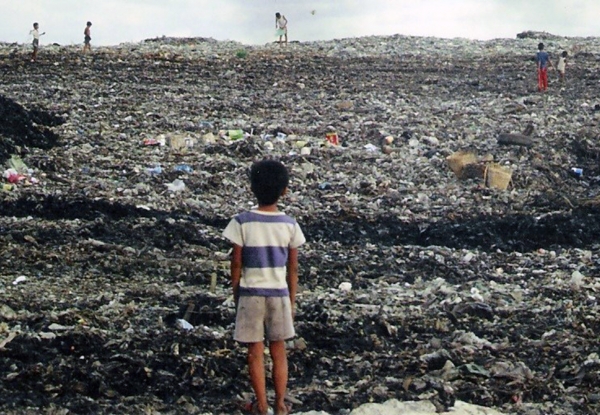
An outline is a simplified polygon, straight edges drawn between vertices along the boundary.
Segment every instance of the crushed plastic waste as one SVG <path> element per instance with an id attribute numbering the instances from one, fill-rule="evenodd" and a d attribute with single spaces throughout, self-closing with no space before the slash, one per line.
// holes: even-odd
<path id="1" fill-rule="evenodd" d="M 201 120 L 198 124 L 201 129 L 207 129 L 211 130 L 214 129 L 214 122 L 205 120 Z"/>
<path id="2" fill-rule="evenodd" d="M 176 179 L 171 183 L 166 184 L 167 188 L 170 192 L 179 192 L 185 190 L 186 186 L 184 182 L 180 179 Z"/>
<path id="3" fill-rule="evenodd" d="M 194 328 L 194 326 L 190 324 L 190 323 L 183 319 L 177 319 L 176 322 L 177 327 L 184 330 L 193 330 Z"/>
<path id="4" fill-rule="evenodd" d="M 16 285 L 23 282 L 27 281 L 27 277 L 25 276 L 19 276 L 11 283 L 14 285 Z"/>
<path id="5" fill-rule="evenodd" d="M 309 242 L 300 249 L 300 286 L 295 321 L 298 337 L 289 342 L 289 399 L 294 401 L 294 413 L 321 411 L 337 415 L 365 409 L 397 410 L 397 403 L 416 402 L 438 411 L 461 410 L 464 402 L 518 415 L 600 414 L 598 355 L 600 202 L 597 58 L 599 39 L 555 37 L 549 51 L 568 50 L 572 58 L 566 85 L 552 81 L 547 94 L 536 92 L 533 57 L 538 37 L 484 41 L 397 36 L 258 46 L 212 40 L 159 38 L 136 44 L 94 48 L 93 58 L 82 59 L 79 46 L 45 46 L 38 65 L 25 65 L 28 53 L 1 43 L 0 170 L 27 177 L 14 184 L 1 177 L 0 218 L 0 412 L 105 413 L 239 413 L 238 398 L 251 390 L 244 372 L 246 349 L 231 339 L 235 308 L 229 281 L 229 245 L 220 234 L 232 216 L 254 205 L 247 172 L 253 160 L 270 157 L 282 160 L 290 170 L 290 188 L 280 208 L 297 219 Z M 476 157 L 454 172 L 447 158 L 460 151 Z M 325 139 L 333 131 L 343 140 L 336 146 Z M 194 330 L 177 328 L 177 319 L 188 322 Z M 235 55 L 241 48 L 249 52 L 242 62 Z M 581 168 L 585 174 L 574 178 L 570 167 Z M 490 165 L 503 168 L 490 178 Z"/>
<path id="6" fill-rule="evenodd" d="M 244 134 L 243 130 L 229 130 L 227 134 L 228 134 L 229 139 L 234 140 L 239 140 L 244 138 Z"/>
<path id="7" fill-rule="evenodd" d="M 175 171 L 187 173 L 191 173 L 195 170 L 192 167 L 186 164 L 180 164 L 173 167 L 174 172 Z"/>
<path id="8" fill-rule="evenodd" d="M 326 140 L 331 144 L 335 145 L 339 145 L 339 138 L 337 133 L 335 132 L 330 132 L 326 134 Z"/>
<path id="9" fill-rule="evenodd" d="M 161 144 L 162 143 L 158 140 L 153 138 L 148 138 L 143 140 L 143 145 L 146 146 L 160 146 Z"/>
<path id="10" fill-rule="evenodd" d="M 146 174 L 153 176 L 158 175 L 160 175 L 162 172 L 162 168 L 160 165 L 156 165 L 158 166 L 150 167 L 146 168 L 145 170 Z"/>
<path id="11" fill-rule="evenodd" d="M 339 284 L 338 289 L 342 291 L 346 291 L 347 292 L 352 290 L 352 284 L 349 282 L 343 282 Z"/>

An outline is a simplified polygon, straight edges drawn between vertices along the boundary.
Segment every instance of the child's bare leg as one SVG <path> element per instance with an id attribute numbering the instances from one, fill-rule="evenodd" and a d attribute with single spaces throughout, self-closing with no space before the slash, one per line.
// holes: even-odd
<path id="1" fill-rule="evenodd" d="M 258 343 L 252 343 L 248 344 L 248 368 L 250 372 L 250 382 L 255 395 L 259 413 L 266 414 L 269 408 L 269 404 L 267 402 L 267 390 L 265 376 L 265 368 L 264 357 L 265 347 L 262 341 Z"/>
<path id="2" fill-rule="evenodd" d="M 275 406 L 275 415 L 284 415 L 288 413 L 284 401 L 286 393 L 288 378 L 288 365 L 285 345 L 285 341 L 271 341 L 269 345 L 271 355 L 273 362 L 273 380 L 275 388 L 276 397 Z"/>
<path id="3" fill-rule="evenodd" d="M 287 46 L 288 41 L 288 37 L 287 32 L 284 36 L 284 42 Z"/>

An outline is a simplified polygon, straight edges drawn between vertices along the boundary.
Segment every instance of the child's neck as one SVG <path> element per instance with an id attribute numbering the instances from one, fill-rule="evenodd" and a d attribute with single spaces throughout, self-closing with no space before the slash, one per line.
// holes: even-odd
<path id="1" fill-rule="evenodd" d="M 271 212 L 278 212 L 277 203 L 273 203 L 275 204 L 265 205 L 259 205 L 258 209 L 257 209 L 258 211 Z"/>

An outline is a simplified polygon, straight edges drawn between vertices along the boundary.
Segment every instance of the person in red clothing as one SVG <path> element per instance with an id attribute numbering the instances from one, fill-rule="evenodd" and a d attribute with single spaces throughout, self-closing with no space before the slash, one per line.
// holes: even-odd
<path id="1" fill-rule="evenodd" d="M 547 73 L 548 67 L 553 67 L 553 66 L 548 53 L 544 51 L 544 44 L 539 42 L 538 47 L 538 52 L 536 55 L 537 68 L 538 76 L 538 90 L 541 92 L 546 91 L 548 87 L 548 78 Z"/>

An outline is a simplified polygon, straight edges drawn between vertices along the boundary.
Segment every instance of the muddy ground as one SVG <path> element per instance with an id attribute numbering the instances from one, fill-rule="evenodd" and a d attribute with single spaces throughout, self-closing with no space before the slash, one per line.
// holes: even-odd
<path id="1" fill-rule="evenodd" d="M 250 205 L 244 170 L 254 160 L 268 154 L 258 138 L 253 145 L 200 144 L 184 155 L 140 145 L 143 138 L 179 130 L 197 134 L 198 119 L 213 121 L 215 134 L 236 118 L 255 134 L 295 134 L 321 138 L 332 124 L 343 138 L 343 149 L 316 148 L 312 155 L 301 158 L 285 149 L 275 154 L 293 169 L 292 194 L 284 203 L 300 223 L 310 243 L 301 252 L 301 285 L 296 326 L 300 342 L 290 349 L 290 389 L 295 411 L 324 410 L 334 414 L 370 401 L 432 399 L 447 406 L 457 399 L 517 413 L 596 413 L 600 412 L 597 285 L 600 228 L 598 190 L 600 179 L 594 99 L 599 93 L 596 56 L 582 53 L 569 74 L 570 83 L 562 90 L 553 79 L 547 96 L 537 94 L 530 78 L 535 77 L 530 55 L 518 52 L 490 63 L 487 57 L 446 56 L 442 68 L 434 56 L 334 57 L 316 48 L 294 46 L 284 52 L 269 47 L 245 57 L 187 57 L 104 50 L 84 59 L 69 49 L 41 56 L 38 64 L 28 64 L 25 55 L 1 56 L 0 157 L 19 153 L 41 182 L 0 193 L 0 340 L 0 412 L 8 414 L 239 413 L 239 401 L 250 392 L 245 369 L 245 349 L 230 339 L 234 312 L 228 290 L 227 243 L 219 236 L 232 214 Z M 507 192 L 487 188 L 475 180 L 459 181 L 443 162 L 446 155 L 467 146 L 520 165 Z M 399 152 L 409 154 L 409 138 L 435 135 L 444 144 L 416 151 L 412 160 L 364 151 L 363 144 L 377 143 L 383 134 L 394 134 Z M 495 136 L 505 129 L 520 130 L 538 112 L 536 147 L 495 148 Z M 143 175 L 143 167 L 158 160 L 167 165 L 184 162 L 196 167 L 193 174 L 169 171 L 158 177 Z M 184 195 L 165 192 L 163 184 L 182 177 L 188 186 Z M 173 325 L 185 312 L 196 330 L 186 332 Z M 518 101 L 523 108 L 516 113 L 495 109 Z M 576 288 L 570 282 L 575 269 L 586 277 Z M 571 176 L 569 167 L 584 167 L 584 178 Z M 137 194 L 122 191 L 139 183 L 148 185 Z M 465 332 L 487 341 L 465 344 Z M 351 293 L 337 290 L 344 280 L 353 284 Z M 306 174 L 300 172 L 307 160 L 317 168 Z M 354 105 L 342 111 L 336 103 L 350 100 Z M 449 360 L 456 369 L 441 374 Z M 422 357 L 443 349 L 442 357 Z M 211 291 L 211 276 L 216 275 L 218 285 Z M 475 287 L 485 298 L 470 297 Z M 444 111 L 439 102 L 453 102 Z"/>

